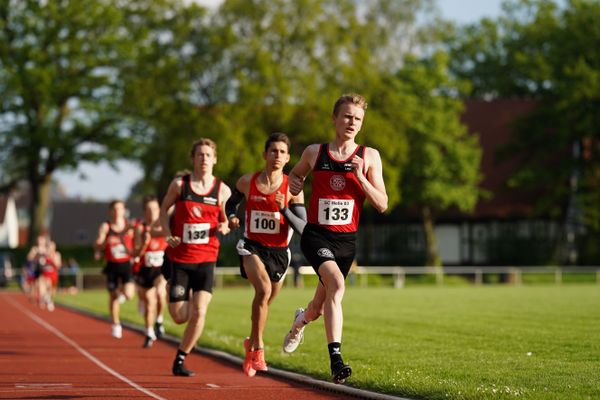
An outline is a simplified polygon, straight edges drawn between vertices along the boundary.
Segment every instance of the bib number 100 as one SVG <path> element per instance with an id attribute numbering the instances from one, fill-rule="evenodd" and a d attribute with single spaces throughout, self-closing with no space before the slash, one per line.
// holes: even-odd
<path id="1" fill-rule="evenodd" d="M 354 200 L 319 199 L 319 206 L 318 211 L 319 223 L 323 225 L 345 225 L 351 223 L 354 204 Z"/>
<path id="2" fill-rule="evenodd" d="M 253 210 L 251 213 L 250 230 L 253 234 L 254 233 L 278 234 L 280 230 L 280 212 L 273 212 Z"/>

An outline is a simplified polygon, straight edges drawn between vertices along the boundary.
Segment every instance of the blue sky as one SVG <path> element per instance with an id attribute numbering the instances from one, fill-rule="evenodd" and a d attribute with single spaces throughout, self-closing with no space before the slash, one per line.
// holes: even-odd
<path id="1" fill-rule="evenodd" d="M 119 171 L 112 170 L 106 163 L 95 165 L 87 163 L 81 165 L 76 172 L 59 172 L 55 174 L 55 178 L 61 185 L 69 197 L 79 197 L 83 199 L 107 200 L 127 197 L 132 185 L 142 177 L 142 171 L 133 163 L 124 161 L 117 163 Z M 459 23 L 467 23 L 474 22 L 483 17 L 494 17 L 500 14 L 502 0 L 438 0 L 438 5 L 444 18 L 453 20 Z M 211 6 L 218 4 L 221 0 L 195 0 L 199 3 Z"/>

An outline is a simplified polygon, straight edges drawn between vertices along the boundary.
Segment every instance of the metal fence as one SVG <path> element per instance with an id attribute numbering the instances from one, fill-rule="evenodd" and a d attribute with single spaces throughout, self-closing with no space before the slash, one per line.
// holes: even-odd
<path id="1" fill-rule="evenodd" d="M 490 267 L 433 267 L 411 266 L 356 266 L 350 272 L 349 279 L 360 287 L 369 287 L 369 276 L 390 277 L 395 288 L 402 288 L 406 286 L 407 276 L 427 276 L 433 278 L 436 285 L 444 285 L 449 276 L 460 276 L 477 286 L 485 284 L 486 275 L 504 276 L 503 283 L 518 285 L 523 284 L 523 275 L 527 274 L 551 276 L 551 281 L 558 285 L 563 284 L 565 275 L 580 274 L 595 275 L 595 283 L 600 284 L 600 266 L 558 267 L 508 267 L 504 266 Z M 74 272 L 68 271 L 61 274 L 59 287 L 72 287 L 78 290 L 104 286 L 105 279 L 100 268 L 89 268 Z M 226 286 L 226 278 L 231 277 L 239 277 L 239 267 L 216 267 L 215 286 L 220 287 Z M 305 277 L 316 275 L 312 267 L 308 266 L 301 266 L 298 270 L 302 284 Z M 286 284 L 291 287 L 294 283 L 293 271 L 291 267 L 286 277 Z"/>

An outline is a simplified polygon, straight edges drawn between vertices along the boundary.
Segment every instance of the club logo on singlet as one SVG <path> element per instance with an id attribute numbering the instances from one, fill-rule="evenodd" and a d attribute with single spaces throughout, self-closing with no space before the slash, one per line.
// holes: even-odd
<path id="1" fill-rule="evenodd" d="M 330 187 L 335 191 L 341 191 L 345 188 L 346 184 L 346 181 L 344 176 L 340 175 L 333 175 L 330 179 Z"/>
<path id="2" fill-rule="evenodd" d="M 332 251 L 327 248 L 321 248 L 317 251 L 317 255 L 324 258 L 328 258 L 333 259 L 335 258 L 333 253 L 332 252 Z"/>
<path id="3" fill-rule="evenodd" d="M 192 212 L 197 218 L 201 218 L 202 216 L 202 211 L 200 207 L 194 206 L 192 208 Z"/>

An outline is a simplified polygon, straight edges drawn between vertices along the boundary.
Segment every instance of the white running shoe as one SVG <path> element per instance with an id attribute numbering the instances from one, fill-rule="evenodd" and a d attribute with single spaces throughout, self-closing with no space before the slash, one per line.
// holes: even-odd
<path id="1" fill-rule="evenodd" d="M 112 336 L 119 339 L 122 338 L 122 326 L 119 324 L 113 324 L 112 327 Z"/>
<path id="2" fill-rule="evenodd" d="M 284 339 L 283 346 L 283 351 L 287 353 L 291 353 L 295 351 L 299 345 L 303 342 L 303 334 L 305 327 L 304 325 L 302 326 L 294 332 L 292 332 L 299 318 L 303 317 L 304 309 L 299 307 L 295 312 L 294 323 L 292 327 Z"/>
<path id="3" fill-rule="evenodd" d="M 52 300 L 50 300 L 47 305 L 47 307 L 48 311 L 53 312 L 55 310 L 55 306 Z"/>

